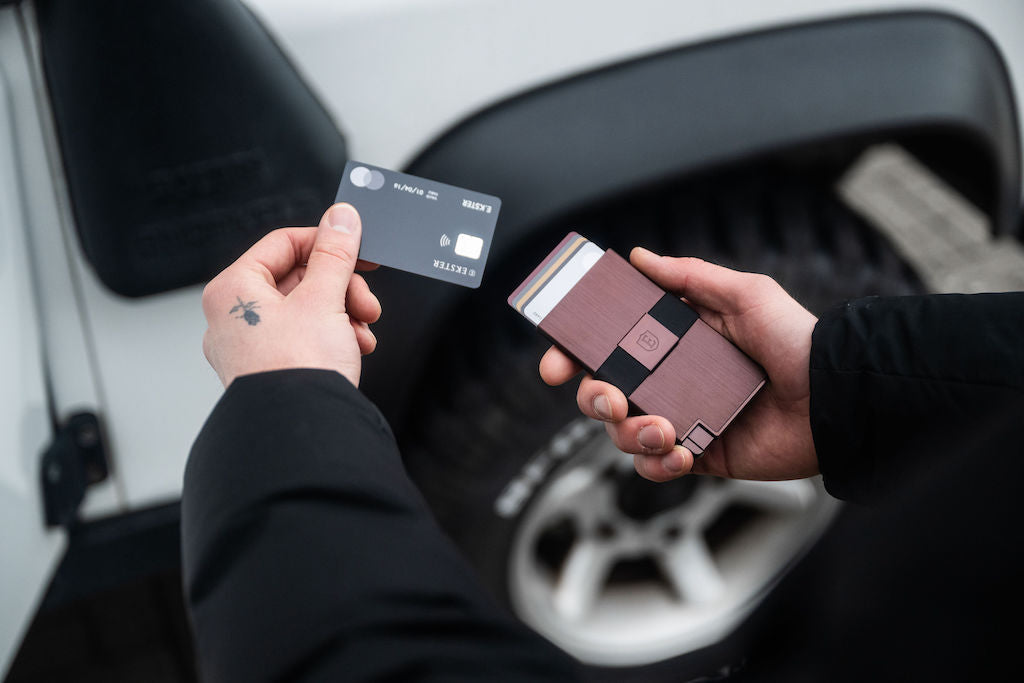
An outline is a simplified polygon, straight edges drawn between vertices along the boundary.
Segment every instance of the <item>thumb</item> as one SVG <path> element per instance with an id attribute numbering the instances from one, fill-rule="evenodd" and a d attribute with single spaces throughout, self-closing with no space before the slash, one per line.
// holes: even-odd
<path id="1" fill-rule="evenodd" d="M 630 254 L 630 260 L 634 266 L 663 288 L 685 298 L 692 303 L 722 313 L 731 313 L 742 307 L 761 291 L 760 286 L 762 280 L 771 280 L 765 276 L 736 271 L 692 257 L 675 258 L 658 255 L 637 246 Z"/>
<path id="2" fill-rule="evenodd" d="M 318 227 L 314 243 L 308 258 L 304 278 L 297 289 L 302 290 L 302 295 L 311 297 L 318 302 L 344 310 L 346 292 L 357 261 L 361 235 L 361 222 L 358 212 L 349 204 L 342 203 L 332 206 L 324 215 Z"/>

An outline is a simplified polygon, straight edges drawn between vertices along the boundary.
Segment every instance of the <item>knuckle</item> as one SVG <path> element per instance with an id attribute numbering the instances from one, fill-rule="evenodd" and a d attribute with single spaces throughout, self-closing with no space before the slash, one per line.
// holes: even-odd
<path id="1" fill-rule="evenodd" d="M 661 476 L 653 470 L 647 457 L 643 455 L 634 455 L 634 466 L 638 474 L 649 481 L 658 482 L 664 481 L 664 477 Z"/>
<path id="2" fill-rule="evenodd" d="M 619 450 L 628 453 L 637 454 L 637 449 L 630 444 L 636 444 L 635 435 L 632 439 L 626 434 L 627 428 L 620 423 L 615 423 L 605 422 L 605 428 L 607 433 L 612 441 Z"/>
<path id="3" fill-rule="evenodd" d="M 593 380 L 584 377 L 580 382 L 577 393 L 577 402 L 583 412 L 591 412 L 592 401 L 595 393 Z"/>
<path id="4" fill-rule="evenodd" d="M 220 286 L 219 282 L 221 277 L 217 276 L 210 280 L 204 287 L 202 294 L 202 300 L 205 302 L 209 300 L 213 297 Z"/>
<path id="5" fill-rule="evenodd" d="M 578 410 L 586 415 L 590 415 L 589 414 L 585 407 L 584 385 L 581 383 L 577 391 L 576 395 L 576 399 Z"/>
<path id="6" fill-rule="evenodd" d="M 776 281 L 771 277 L 765 274 L 755 274 L 751 276 L 752 278 L 752 290 L 757 294 L 762 296 L 774 294 L 780 287 Z"/>
<path id="7" fill-rule="evenodd" d="M 369 355 L 373 353 L 376 349 L 377 345 L 377 341 L 374 335 L 368 331 L 367 332 L 365 344 L 365 350 L 361 355 Z"/>
<path id="8" fill-rule="evenodd" d="M 211 332 L 209 328 L 204 332 L 202 342 L 202 347 L 204 355 L 208 362 L 212 362 L 212 350 L 213 352 L 212 343 Z"/>
<path id="9" fill-rule="evenodd" d="M 740 279 L 736 280 L 735 303 L 738 309 L 746 309 L 760 305 L 774 297 L 781 288 L 774 279 L 767 275 L 759 273 L 743 273 Z"/>
<path id="10" fill-rule="evenodd" d="M 329 243 L 322 243 L 315 244 L 313 250 L 313 256 L 317 256 L 320 258 L 339 262 L 346 266 L 350 265 L 354 265 L 356 258 L 350 246 L 345 244 Z"/>
<path id="11" fill-rule="evenodd" d="M 634 455 L 633 460 L 634 468 L 639 475 L 645 478 L 648 478 L 646 472 L 647 467 L 646 462 L 642 456 L 638 455 Z"/>
<path id="12" fill-rule="evenodd" d="M 201 304 L 204 312 L 208 317 L 216 302 L 220 299 L 223 288 L 223 280 L 221 276 L 217 276 L 206 284 L 203 290 L 201 298 Z"/>
<path id="13" fill-rule="evenodd" d="M 293 230 L 285 227 L 278 227 L 265 235 L 263 239 L 277 246 L 291 245 L 291 239 L 290 234 Z"/>

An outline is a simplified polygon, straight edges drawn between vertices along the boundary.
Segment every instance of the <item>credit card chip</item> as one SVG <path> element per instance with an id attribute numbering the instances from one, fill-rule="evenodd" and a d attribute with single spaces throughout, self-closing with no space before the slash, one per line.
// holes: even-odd
<path id="1" fill-rule="evenodd" d="M 483 241 L 481 238 L 463 233 L 459 233 L 454 250 L 457 255 L 473 259 L 478 259 L 482 253 Z"/>

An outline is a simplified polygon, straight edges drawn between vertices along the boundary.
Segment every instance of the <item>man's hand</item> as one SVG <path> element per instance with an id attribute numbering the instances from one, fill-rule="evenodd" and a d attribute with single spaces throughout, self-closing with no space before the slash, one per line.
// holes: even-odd
<path id="1" fill-rule="evenodd" d="M 691 471 L 731 478 L 767 480 L 801 478 L 819 473 L 809 422 L 809 355 L 816 318 L 767 276 L 734 271 L 693 258 L 668 258 L 636 247 L 629 257 L 634 266 L 662 287 L 683 297 L 707 324 L 733 342 L 766 370 L 769 382 L 719 439 L 714 440 L 702 458 L 695 461 L 690 451 L 674 444 L 676 436 L 670 421 L 660 416 L 627 417 L 627 399 L 616 387 L 586 376 L 579 386 L 577 401 L 582 413 L 605 422 L 610 436 L 619 449 L 633 454 L 637 473 L 656 482 L 672 479 Z M 541 358 L 540 374 L 548 384 L 562 384 L 580 371 L 580 367 L 554 346 Z"/>
<path id="2" fill-rule="evenodd" d="M 376 266 L 357 261 L 362 225 L 357 211 L 349 204 L 337 204 L 325 213 L 318 228 L 282 228 L 265 236 L 206 286 L 201 302 L 209 326 L 203 340 L 204 353 L 226 388 L 239 375 L 289 368 L 315 368 L 336 370 L 358 387 L 362 356 L 373 352 L 377 341 L 367 325 L 378 320 L 382 308 L 356 269 L 369 270 Z"/>

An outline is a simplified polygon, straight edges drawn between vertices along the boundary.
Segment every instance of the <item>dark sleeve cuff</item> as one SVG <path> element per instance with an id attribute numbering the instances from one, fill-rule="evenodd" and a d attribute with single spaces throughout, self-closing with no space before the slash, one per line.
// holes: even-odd
<path id="1" fill-rule="evenodd" d="M 1019 420 L 1021 391 L 1024 387 L 1024 358 L 1020 341 L 1024 336 L 1024 293 L 970 295 L 939 295 L 857 299 L 833 308 L 822 315 L 813 332 L 810 365 L 810 419 L 819 465 L 828 491 L 836 497 L 857 502 L 874 502 L 900 492 L 948 458 L 970 458 L 993 434 L 1009 432 Z"/>
<path id="2" fill-rule="evenodd" d="M 837 345 L 848 338 L 847 320 L 852 304 L 846 303 L 829 310 L 820 317 L 813 331 L 810 364 L 810 422 L 819 465 L 827 491 L 835 497 L 843 500 L 865 502 L 872 501 L 876 468 L 875 453 L 867 448 L 863 427 L 870 419 L 866 413 L 869 407 L 858 398 L 865 393 L 856 375 L 841 375 L 834 357 Z"/>

